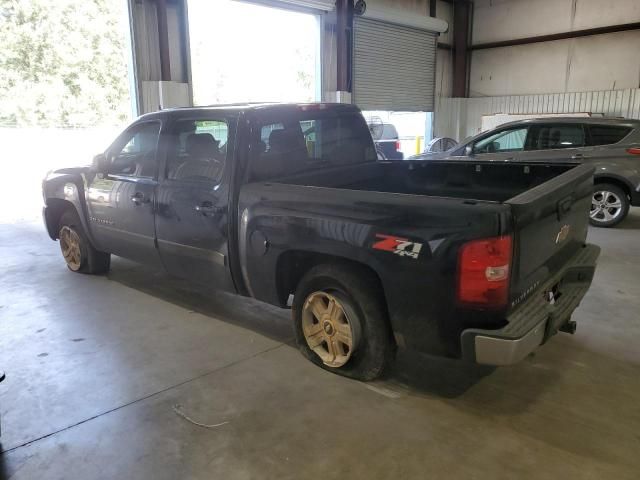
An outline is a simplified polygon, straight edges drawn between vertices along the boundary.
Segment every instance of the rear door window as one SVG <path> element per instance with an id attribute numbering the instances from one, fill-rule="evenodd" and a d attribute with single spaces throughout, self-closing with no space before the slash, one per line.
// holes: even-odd
<path id="1" fill-rule="evenodd" d="M 531 125 L 530 132 L 527 142 L 527 150 L 543 150 L 556 149 L 577 148 L 585 146 L 585 132 L 582 125 L 576 124 L 541 124 L 537 125 Z"/>
<path id="2" fill-rule="evenodd" d="M 588 127 L 590 139 L 590 144 L 594 146 L 608 145 L 618 143 L 630 133 L 631 128 L 622 126 L 602 125 L 589 125 Z"/>

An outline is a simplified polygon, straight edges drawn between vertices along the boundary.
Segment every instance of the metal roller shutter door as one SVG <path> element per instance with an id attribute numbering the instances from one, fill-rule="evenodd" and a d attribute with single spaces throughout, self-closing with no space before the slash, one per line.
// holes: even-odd
<path id="1" fill-rule="evenodd" d="M 365 18 L 355 18 L 354 30 L 353 83 L 353 100 L 362 110 L 407 111 L 434 111 L 435 67 L 437 34 L 429 31 Z"/>

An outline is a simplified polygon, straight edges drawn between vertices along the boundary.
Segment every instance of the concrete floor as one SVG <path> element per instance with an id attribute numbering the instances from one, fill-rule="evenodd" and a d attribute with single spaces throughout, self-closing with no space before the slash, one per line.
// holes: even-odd
<path id="1" fill-rule="evenodd" d="M 517 367 L 497 369 L 473 368 L 456 363 L 401 353 L 390 379 L 372 384 L 357 383 L 325 372 L 304 361 L 293 346 L 288 312 L 230 295 L 197 290 L 177 280 L 117 258 L 108 277 L 75 276 L 65 268 L 56 243 L 49 241 L 40 223 L 0 224 L 0 366 L 8 375 L 0 387 L 2 423 L 0 478 L 25 479 L 174 479 L 459 478 L 524 479 L 638 479 L 640 464 L 640 213 L 637 209 L 620 229 L 591 231 L 590 240 L 604 248 L 595 282 L 574 318 L 580 322 L 576 336 L 560 334 Z M 190 418 L 206 424 L 229 423 L 210 429 L 195 426 L 173 412 L 177 403 Z"/>

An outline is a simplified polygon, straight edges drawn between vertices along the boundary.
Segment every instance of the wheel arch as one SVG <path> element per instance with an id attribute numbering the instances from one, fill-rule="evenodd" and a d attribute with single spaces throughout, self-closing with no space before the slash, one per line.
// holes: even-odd
<path id="1" fill-rule="evenodd" d="M 281 254 L 278 258 L 276 266 L 276 292 L 281 305 L 286 307 L 289 295 L 294 293 L 303 276 L 311 269 L 317 265 L 324 264 L 344 265 L 361 271 L 364 275 L 368 275 L 375 283 L 383 300 L 387 315 L 389 319 L 387 301 L 382 280 L 378 273 L 370 265 L 341 256 L 302 250 L 290 250 Z"/>
<path id="2" fill-rule="evenodd" d="M 67 200 L 58 198 L 48 198 L 46 201 L 47 207 L 45 211 L 45 218 L 44 218 L 47 231 L 52 240 L 58 240 L 58 228 L 61 217 L 66 211 L 71 210 L 75 211 L 80 217 L 80 212 L 78 212 L 75 205 L 71 202 Z"/>
<path id="3" fill-rule="evenodd" d="M 594 178 L 594 185 L 603 184 L 612 184 L 617 186 L 623 190 L 629 199 L 633 198 L 632 197 L 633 187 L 628 181 L 621 177 L 616 176 L 609 174 L 604 175 L 596 175 Z"/>

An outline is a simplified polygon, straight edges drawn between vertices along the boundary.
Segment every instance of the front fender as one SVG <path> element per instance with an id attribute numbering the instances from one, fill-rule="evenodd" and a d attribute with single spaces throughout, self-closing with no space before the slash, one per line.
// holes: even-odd
<path id="1" fill-rule="evenodd" d="M 46 228 L 49 235 L 53 240 L 57 239 L 59 221 L 62 214 L 67 208 L 74 208 L 78 214 L 84 232 L 91 243 L 95 245 L 88 223 L 88 217 L 87 204 L 85 198 L 85 189 L 86 179 L 84 173 L 66 173 L 52 172 L 47 176 L 43 182 L 43 194 L 45 205 L 43 212 L 43 216 Z"/>

